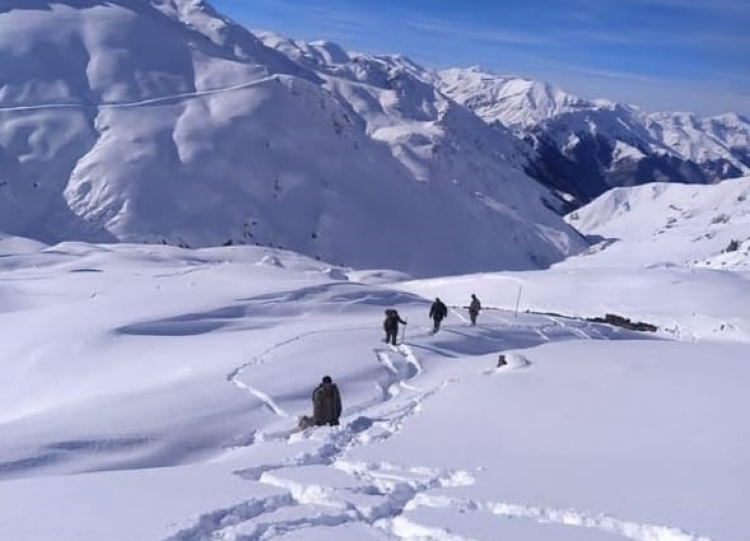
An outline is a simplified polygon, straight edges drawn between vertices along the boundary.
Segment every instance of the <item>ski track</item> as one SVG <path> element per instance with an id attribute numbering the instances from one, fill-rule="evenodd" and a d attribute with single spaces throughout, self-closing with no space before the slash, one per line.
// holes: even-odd
<path id="1" fill-rule="evenodd" d="M 476 479 L 471 471 L 417 467 L 387 463 L 368 463 L 349 460 L 348 455 L 352 449 L 384 441 L 400 433 L 405 422 L 422 411 L 425 402 L 458 380 L 446 380 L 430 389 L 420 389 L 412 384 L 423 372 L 423 365 L 408 344 L 374 349 L 376 360 L 388 374 L 385 384 L 377 384 L 382 394 L 374 402 L 355 409 L 341 427 L 319 428 L 276 434 L 274 438 L 291 442 L 320 440 L 317 447 L 293 457 L 234 472 L 242 479 L 277 489 L 279 493 L 263 498 L 255 498 L 224 508 L 211 511 L 197 518 L 195 524 L 168 537 L 163 541 L 260 541 L 282 536 L 295 531 L 319 529 L 354 524 L 370 528 L 383 538 L 395 541 L 471 541 L 444 528 L 419 523 L 406 513 L 423 508 L 446 509 L 463 513 L 482 513 L 494 515 L 500 520 L 526 521 L 530 523 L 594 529 L 636 541 L 713 541 L 709 538 L 674 527 L 632 522 L 604 514 L 572 509 L 555 509 L 523 504 L 456 498 L 435 494 L 431 491 L 472 485 Z M 272 353 L 289 344 L 329 330 L 312 330 L 276 343 L 227 375 L 227 380 L 238 388 L 255 396 L 275 415 L 290 417 L 271 397 L 243 381 L 241 377 L 246 370 L 266 362 Z M 295 468 L 328 467 L 350 476 L 357 485 L 346 488 L 297 482 L 284 475 Z M 553 324 L 535 328 L 544 341 L 552 341 L 561 329 L 583 340 L 607 339 L 591 325 L 584 331 L 551 318 Z M 245 439 L 248 446 L 268 440 L 262 432 L 255 431 Z"/>

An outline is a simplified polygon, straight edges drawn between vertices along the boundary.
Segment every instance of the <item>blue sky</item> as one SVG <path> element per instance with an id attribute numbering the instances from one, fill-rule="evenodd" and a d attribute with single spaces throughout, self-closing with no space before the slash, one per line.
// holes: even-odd
<path id="1" fill-rule="evenodd" d="M 733 110 L 750 116 L 750 0 L 513 0 L 273 0 L 211 0 L 216 8 L 251 29 L 267 29 L 302 40 L 326 39 L 340 43 L 346 49 L 369 53 L 401 53 L 428 67 L 479 66 L 501 73 L 548 81 L 572 93 L 588 98 L 602 97 L 639 105 L 648 110 L 686 110 L 711 115 Z"/>

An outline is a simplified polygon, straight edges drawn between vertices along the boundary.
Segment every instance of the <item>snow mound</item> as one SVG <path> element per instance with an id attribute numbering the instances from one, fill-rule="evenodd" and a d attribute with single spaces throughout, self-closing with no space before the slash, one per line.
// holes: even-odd
<path id="1" fill-rule="evenodd" d="M 344 270 L 337 268 L 331 267 L 323 270 L 322 274 L 329 278 L 333 280 L 348 281 L 349 279 L 348 275 Z"/>
<path id="2" fill-rule="evenodd" d="M 527 357 L 519 353 L 501 353 L 498 358 L 498 365 L 495 370 L 499 371 L 516 370 L 530 366 L 531 364 Z"/>
<path id="3" fill-rule="evenodd" d="M 256 264 L 270 266 L 280 268 L 284 268 L 284 264 L 278 256 L 274 255 L 266 255 L 261 258 L 261 260 Z"/>

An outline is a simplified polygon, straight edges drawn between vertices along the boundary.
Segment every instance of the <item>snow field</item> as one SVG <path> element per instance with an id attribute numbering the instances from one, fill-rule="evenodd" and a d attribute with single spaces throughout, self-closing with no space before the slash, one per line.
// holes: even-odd
<path id="1" fill-rule="evenodd" d="M 67 244 L 0 257 L 0 315 L 6 347 L 0 357 L 3 440 L 0 446 L 1 537 L 33 540 L 161 540 L 362 539 L 437 540 L 492 539 L 505 534 L 521 539 L 632 539 L 638 541 L 741 540 L 747 510 L 742 493 L 749 480 L 744 462 L 750 439 L 744 424 L 747 345 L 740 343 L 681 343 L 666 335 L 641 334 L 570 318 L 489 308 L 471 328 L 461 306 L 469 287 L 491 308 L 493 288 L 504 274 L 376 286 L 342 280 L 348 273 L 292 254 L 250 247 L 193 251 L 151 246 Z M 324 373 L 331 375 L 341 388 L 345 408 L 341 426 L 297 431 L 296 417 L 311 410 L 310 393 Z M 394 347 L 382 343 L 382 311 L 396 305 L 407 322 L 405 342 Z M 430 335 L 429 304 L 436 293 L 454 306 L 438 335 Z M 510 365 L 497 368 L 498 354 L 505 353 Z M 45 521 L 32 518 L 44 508 Z"/>

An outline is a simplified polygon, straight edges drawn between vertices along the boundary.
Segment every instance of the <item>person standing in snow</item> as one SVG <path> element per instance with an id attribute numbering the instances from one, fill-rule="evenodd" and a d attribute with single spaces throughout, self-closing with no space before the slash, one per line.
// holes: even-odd
<path id="1" fill-rule="evenodd" d="M 447 316 L 448 312 L 447 306 L 437 297 L 431 306 L 430 310 L 429 315 L 433 320 L 434 325 L 433 330 L 433 334 L 439 332 L 440 325 L 443 319 Z"/>
<path id="2" fill-rule="evenodd" d="M 336 384 L 333 384 L 331 376 L 324 376 L 321 383 L 315 389 L 312 394 L 313 408 L 313 417 L 315 425 L 320 426 L 328 425 L 333 426 L 338 426 L 340 417 L 342 410 L 342 405 L 339 390 Z"/>
<path id="3" fill-rule="evenodd" d="M 479 300 L 474 293 L 471 296 L 471 301 L 469 305 L 469 313 L 472 326 L 476 325 L 476 320 L 480 310 L 481 310 L 481 304 Z"/>
<path id="4" fill-rule="evenodd" d="M 395 309 L 386 309 L 385 312 L 384 328 L 386 336 L 384 341 L 393 345 L 396 345 L 399 327 L 399 323 L 406 325 L 407 322 L 401 319 L 398 313 Z"/>

